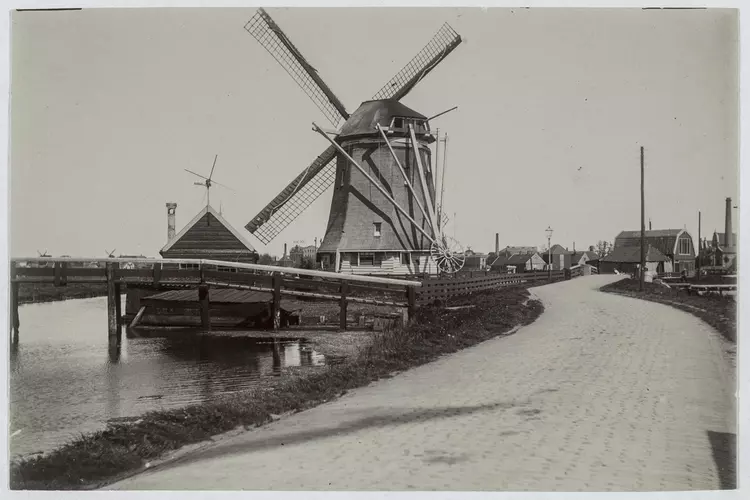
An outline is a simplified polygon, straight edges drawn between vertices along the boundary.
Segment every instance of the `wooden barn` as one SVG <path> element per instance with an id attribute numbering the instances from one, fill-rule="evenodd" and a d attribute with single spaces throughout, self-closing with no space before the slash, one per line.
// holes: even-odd
<path id="1" fill-rule="evenodd" d="M 694 271 L 696 254 L 692 236 L 685 229 L 668 229 L 664 230 L 653 230 L 645 231 L 645 240 L 647 247 L 652 247 L 662 253 L 667 259 L 664 263 L 660 272 L 674 272 L 679 273 L 683 271 L 690 273 Z M 640 249 L 641 231 L 623 231 L 615 238 L 613 252 L 614 254 L 618 248 L 635 248 Z"/>
<path id="2" fill-rule="evenodd" d="M 160 252 L 161 257 L 168 259 L 207 259 L 246 263 L 256 263 L 259 257 L 257 252 L 249 242 L 217 212 L 208 204 L 178 233 L 167 242 Z M 173 232 L 174 219 L 170 217 L 168 227 L 169 235 Z"/>

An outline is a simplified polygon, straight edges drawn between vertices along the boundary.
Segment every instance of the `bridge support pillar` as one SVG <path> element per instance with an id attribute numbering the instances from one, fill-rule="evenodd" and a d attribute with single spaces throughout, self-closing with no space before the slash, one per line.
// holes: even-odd
<path id="1" fill-rule="evenodd" d="M 10 301 L 11 339 L 14 345 L 19 343 L 19 331 L 20 323 L 18 311 L 19 289 L 20 284 L 16 282 L 12 282 L 10 288 L 10 295 L 11 293 Z"/>
<path id="2" fill-rule="evenodd" d="M 281 326 L 281 293 L 282 276 L 277 273 L 274 273 L 272 279 L 273 292 L 272 307 L 272 326 L 273 330 L 278 330 Z"/>
<path id="3" fill-rule="evenodd" d="M 201 319 L 201 324 L 203 329 L 209 331 L 211 330 L 210 313 L 210 309 L 209 286 L 205 284 L 200 284 L 198 290 L 199 294 L 199 298 Z"/>
<path id="4" fill-rule="evenodd" d="M 106 263 L 107 289 L 107 302 L 108 324 L 108 343 L 110 359 L 114 361 L 119 360 L 119 354 L 122 336 L 122 331 L 120 323 L 121 307 L 121 299 L 120 286 L 116 279 L 115 270 L 118 264 L 114 263 Z"/>

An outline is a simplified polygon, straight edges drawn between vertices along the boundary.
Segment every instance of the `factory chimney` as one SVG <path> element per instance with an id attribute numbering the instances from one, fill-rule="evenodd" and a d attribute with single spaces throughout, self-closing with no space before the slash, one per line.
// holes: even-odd
<path id="1" fill-rule="evenodd" d="M 168 218 L 168 237 L 167 242 L 169 243 L 175 236 L 175 215 L 177 204 L 172 202 L 166 203 Z"/>
<path id="2" fill-rule="evenodd" d="M 725 228 L 725 239 L 724 243 L 725 247 L 729 247 L 733 246 L 732 221 L 732 212 L 731 214 L 732 207 L 731 202 L 731 198 L 727 197 L 726 200 Z"/>
<path id="3" fill-rule="evenodd" d="M 499 254 L 499 233 L 496 233 L 495 244 L 495 255 L 498 256 Z"/>

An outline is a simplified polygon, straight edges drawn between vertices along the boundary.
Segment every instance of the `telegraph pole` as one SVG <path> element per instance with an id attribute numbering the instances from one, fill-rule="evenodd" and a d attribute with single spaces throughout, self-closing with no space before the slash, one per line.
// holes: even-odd
<path id="1" fill-rule="evenodd" d="M 640 273 L 639 290 L 643 292 L 645 277 L 645 262 L 646 258 L 645 239 L 645 199 L 644 176 L 644 149 L 641 145 L 640 152 L 641 192 L 641 241 L 640 248 L 641 246 L 640 259 Z"/>
<path id="2" fill-rule="evenodd" d="M 701 236 L 701 213 L 699 210 L 698 217 L 698 249 L 697 256 L 698 254 L 697 264 L 697 268 L 696 279 L 700 282 L 701 270 L 702 249 Z"/>

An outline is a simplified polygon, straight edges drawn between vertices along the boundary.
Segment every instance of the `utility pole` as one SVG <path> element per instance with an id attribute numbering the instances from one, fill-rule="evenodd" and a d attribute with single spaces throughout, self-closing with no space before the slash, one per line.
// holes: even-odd
<path id="1" fill-rule="evenodd" d="M 640 245 L 641 249 L 640 256 L 640 273 L 639 290 L 642 292 L 644 288 L 646 251 L 645 246 L 645 198 L 644 175 L 644 147 L 641 145 L 640 151 L 641 191 L 641 241 Z"/>
<path id="2" fill-rule="evenodd" d="M 697 271 L 697 275 L 696 279 L 700 282 L 701 270 L 701 263 L 703 246 L 701 240 L 701 213 L 699 210 L 698 217 L 698 242 L 699 244 L 698 248 Z"/>

